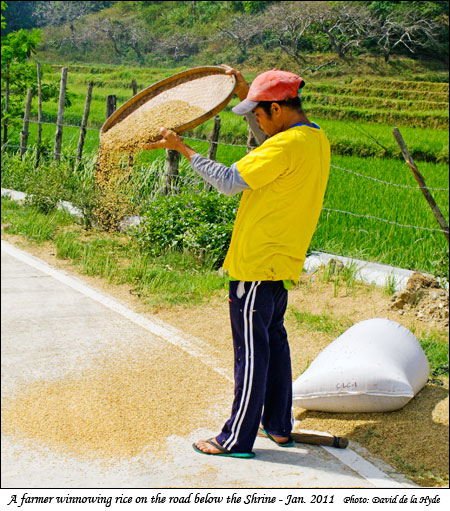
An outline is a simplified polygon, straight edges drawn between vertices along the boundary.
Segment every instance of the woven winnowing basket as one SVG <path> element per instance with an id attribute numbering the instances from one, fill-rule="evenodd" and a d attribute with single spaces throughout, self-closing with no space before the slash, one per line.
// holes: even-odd
<path id="1" fill-rule="evenodd" d="M 174 75 L 156 83 L 140 92 L 125 103 L 110 116 L 101 128 L 100 135 L 106 132 L 113 126 L 119 123 L 131 114 L 139 110 L 143 113 L 147 110 L 153 109 L 159 105 L 171 100 L 180 100 L 203 109 L 206 113 L 172 129 L 180 134 L 203 123 L 218 113 L 228 104 L 234 93 L 236 82 L 234 75 L 227 75 L 222 67 L 214 66 L 205 66 L 191 69 Z"/>

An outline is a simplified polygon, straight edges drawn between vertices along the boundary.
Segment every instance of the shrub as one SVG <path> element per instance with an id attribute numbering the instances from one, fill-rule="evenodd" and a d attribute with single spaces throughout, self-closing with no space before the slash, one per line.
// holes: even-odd
<path id="1" fill-rule="evenodd" d="M 140 248 L 154 255 L 158 255 L 172 249 L 189 251 L 199 256 L 213 259 L 216 265 L 220 265 L 223 261 L 230 241 L 236 210 L 238 206 L 238 197 L 227 198 L 214 191 L 198 190 L 182 191 L 179 195 L 165 196 L 161 195 L 152 202 L 147 213 L 145 213 L 139 226 L 134 232 Z"/>
<path id="2" fill-rule="evenodd" d="M 59 162 L 52 162 L 48 163 L 44 163 L 33 169 L 30 169 L 28 177 L 26 179 L 26 188 L 27 196 L 25 201 L 27 204 L 35 207 L 43 213 L 46 214 L 57 208 L 59 201 L 68 198 L 67 188 L 70 187 L 69 181 L 72 179 L 72 173 L 68 165 L 57 163 Z"/>

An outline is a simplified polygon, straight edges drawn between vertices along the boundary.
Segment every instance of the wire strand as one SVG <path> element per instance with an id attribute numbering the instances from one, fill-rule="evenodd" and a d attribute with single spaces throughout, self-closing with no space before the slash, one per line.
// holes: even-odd
<path id="1" fill-rule="evenodd" d="M 332 168 L 346 172 L 350 173 L 359 177 L 374 181 L 382 184 L 397 187 L 408 189 L 419 190 L 426 189 L 434 191 L 449 191 L 449 188 L 443 188 L 421 187 L 417 187 L 389 182 L 377 179 L 370 176 L 364 175 L 351 170 L 350 170 L 333 165 L 330 165 Z"/>
<path id="2" fill-rule="evenodd" d="M 370 219 L 382 222 L 404 228 L 408 228 L 428 231 L 437 232 L 443 232 L 443 229 L 438 229 L 419 226 L 401 224 L 397 222 L 374 216 L 370 215 L 363 215 L 343 210 L 323 207 L 322 210 L 336 213 L 345 214 L 356 217 Z M 173 179 L 184 179 L 185 183 L 190 180 L 188 177 L 177 174 L 164 174 Z M 23 146 L 10 144 L 4 144 L 7 146 L 12 147 L 20 148 Z M 74 158 L 76 157 L 66 156 L 70 158 Z M 27 148 L 25 149 L 29 150 L 32 148 Z M 158 170 L 154 173 L 158 174 Z M 61 153 L 59 156 L 63 156 Z"/>
<path id="3" fill-rule="evenodd" d="M 347 169 L 337 166 L 331 164 L 329 167 L 352 174 L 356 176 L 389 186 L 392 186 L 406 189 L 417 190 L 427 189 L 431 191 L 443 191 L 448 192 L 450 189 L 448 188 L 422 187 L 412 186 L 401 184 L 388 182 Z M 184 139 L 225 146 L 234 147 L 253 149 L 257 146 L 251 146 L 236 144 L 214 141 L 192 137 L 187 137 L 181 137 Z M 80 125 L 63 124 L 62 126 L 81 129 Z M 97 131 L 101 131 L 98 128 L 86 127 L 86 130 Z M 56 123 L 46 122 L 41 122 L 42 124 L 49 125 L 56 125 Z M 29 122 L 36 123 L 39 121 L 30 119 Z M 23 120 L 19 118 L 13 118 L 11 119 Z"/>
<path id="4" fill-rule="evenodd" d="M 327 208 L 322 208 L 322 210 L 327 211 L 336 212 L 362 218 L 372 219 L 375 220 L 394 225 L 405 228 L 412 228 L 422 230 L 440 232 L 444 232 L 443 229 L 439 229 L 417 226 L 401 224 L 396 222 L 381 218 L 369 215 L 362 215 L 342 210 Z"/>

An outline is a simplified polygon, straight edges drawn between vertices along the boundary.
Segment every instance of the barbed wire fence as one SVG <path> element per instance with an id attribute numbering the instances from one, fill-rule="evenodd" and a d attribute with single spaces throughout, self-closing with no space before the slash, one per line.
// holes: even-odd
<path id="1" fill-rule="evenodd" d="M 95 155 L 91 154 L 88 158 L 82 154 L 86 131 L 100 132 L 100 128 L 87 126 L 91 99 L 94 82 L 90 82 L 87 95 L 83 117 L 80 125 L 64 123 L 64 109 L 67 79 L 67 68 L 63 67 L 61 71 L 61 78 L 57 122 L 44 121 L 42 117 L 39 63 L 37 66 L 39 107 L 37 121 L 30 116 L 32 92 L 28 89 L 24 119 L 9 117 L 4 122 L 2 151 L 7 148 L 18 149 L 21 159 L 25 152 L 36 150 L 36 166 L 38 165 L 43 147 L 41 136 L 41 125 L 48 125 L 56 126 L 55 144 L 53 152 L 48 151 L 48 156 L 52 154 L 55 161 L 59 161 L 62 157 L 74 161 L 73 169 L 81 163 L 95 164 Z M 406 224 L 372 215 L 362 214 L 342 209 L 323 207 L 322 209 L 326 214 L 341 215 L 367 219 L 405 229 L 412 229 L 431 232 L 441 232 L 449 239 L 448 227 L 430 193 L 431 191 L 448 193 L 449 189 L 445 188 L 431 188 L 426 186 L 423 178 L 413 163 L 409 162 L 404 154 L 405 158 L 419 184 L 418 187 L 381 180 L 358 172 L 331 164 L 330 169 L 333 173 L 345 172 L 359 179 L 363 179 L 384 187 L 394 187 L 411 191 L 420 190 L 427 199 L 440 225 L 441 229 Z M 178 158 L 171 158 L 170 151 L 166 151 L 166 162 L 164 175 L 156 165 L 151 169 L 156 174 L 148 177 L 148 181 L 155 188 L 151 194 L 166 193 L 173 184 L 176 191 L 181 180 L 188 184 L 187 177 L 179 175 Z M 220 129 L 220 118 L 216 116 L 214 128 L 207 138 L 183 137 L 187 140 L 209 143 L 208 156 L 215 159 L 216 150 L 218 146 L 244 148 L 248 152 L 256 147 L 256 143 L 249 128 L 246 144 L 229 143 L 219 140 L 219 129 L 215 130 L 217 121 Z M 64 127 L 81 130 L 76 152 L 76 156 L 62 150 L 62 133 Z M 20 137 L 20 145 L 13 144 L 6 138 L 8 119 L 24 122 Z M 33 147 L 28 146 L 28 126 L 29 122 L 38 124 L 38 137 L 37 144 Z M 106 110 L 106 119 L 112 114 L 116 107 L 117 96 L 111 95 L 107 97 Z M 358 127 L 348 124 L 353 129 L 360 132 L 372 142 L 386 150 L 382 144 L 362 127 Z M 314 250 L 330 253 L 334 255 L 345 255 L 353 257 L 349 254 L 336 254 L 331 251 L 315 247 Z M 136 79 L 131 84 L 134 96 L 137 92 Z M 205 185 L 205 190 L 210 189 L 210 185 Z"/>
<path id="2" fill-rule="evenodd" d="M 403 228 L 413 229 L 432 232 L 442 232 L 442 229 L 405 224 L 372 215 L 361 214 L 354 212 L 339 209 L 323 207 L 323 211 L 347 215 L 359 218 L 369 219 Z M 421 187 L 395 183 L 378 179 L 358 172 L 331 164 L 330 166 L 331 170 L 344 172 L 355 176 L 358 178 L 365 179 L 386 186 L 396 187 L 408 190 L 421 190 Z M 255 147 L 244 144 L 238 144 L 211 140 L 189 136 L 184 136 L 183 139 L 224 146 L 251 149 Z M 30 151 L 35 149 L 32 147 L 24 147 L 18 144 L 13 144 L 7 143 L 2 145 L 2 149 L 6 147 Z M 429 191 L 450 192 L 450 188 L 443 188 L 427 187 Z M 81 125 L 63 123 L 62 126 L 72 128 L 81 129 Z M 65 153 L 58 153 L 58 156 L 63 156 L 66 158 L 75 160 L 76 156 Z M 185 176 L 181 176 L 177 174 L 166 173 L 165 175 L 175 178 L 186 179 Z M 40 121 L 40 123 L 46 125 L 57 126 L 56 122 Z M 100 132 L 100 128 L 89 127 L 84 128 L 90 131 Z M 82 159 L 91 161 L 93 156 L 87 157 L 83 155 Z M 35 123 L 39 122 L 34 119 L 28 119 L 28 122 Z M 16 118 L 11 118 L 11 120 L 21 121 L 24 119 Z"/>

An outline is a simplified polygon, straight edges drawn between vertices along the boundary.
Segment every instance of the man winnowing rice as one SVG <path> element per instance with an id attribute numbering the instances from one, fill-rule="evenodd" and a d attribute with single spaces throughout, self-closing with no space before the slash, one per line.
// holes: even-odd
<path id="1" fill-rule="evenodd" d="M 255 456 L 252 450 L 259 429 L 279 446 L 289 447 L 295 444 L 290 435 L 293 426 L 292 407 L 292 379 L 290 353 L 284 322 L 288 291 L 299 280 L 306 254 L 320 215 L 329 174 L 330 162 L 330 144 L 322 129 L 308 119 L 302 109 L 299 94 L 305 83 L 302 78 L 290 72 L 275 70 L 267 71 L 257 76 L 249 88 L 240 72 L 225 65 L 227 73 L 236 76 L 236 93 L 241 102 L 231 110 L 238 115 L 246 115 L 248 123 L 260 145 L 230 167 L 204 157 L 191 148 L 173 131 L 161 128 L 162 140 L 147 145 L 145 149 L 163 148 L 176 150 L 186 157 L 195 171 L 223 194 L 233 195 L 243 191 L 229 247 L 223 266 L 230 275 L 229 302 L 234 348 L 235 391 L 231 414 L 218 436 L 194 443 L 194 449 L 204 454 L 247 458 Z"/>

